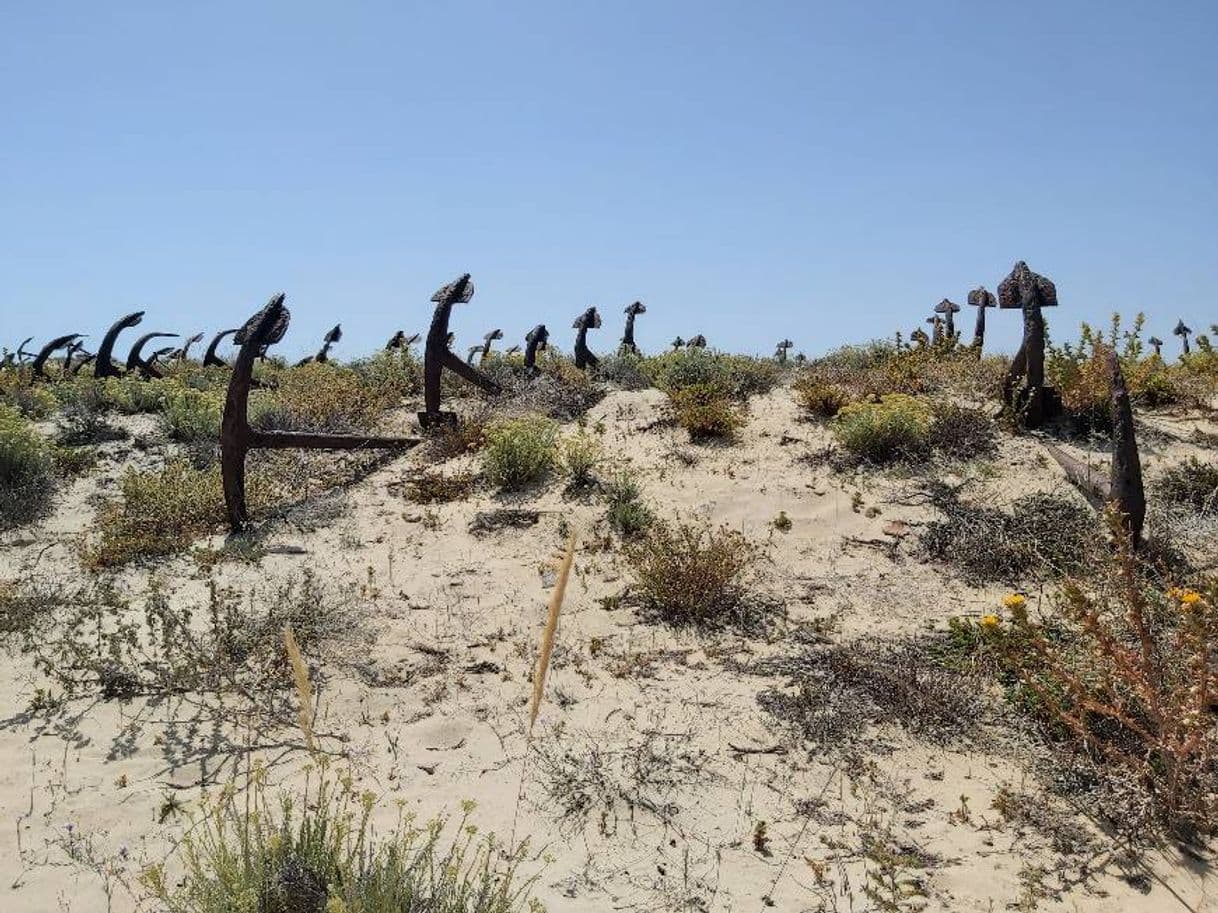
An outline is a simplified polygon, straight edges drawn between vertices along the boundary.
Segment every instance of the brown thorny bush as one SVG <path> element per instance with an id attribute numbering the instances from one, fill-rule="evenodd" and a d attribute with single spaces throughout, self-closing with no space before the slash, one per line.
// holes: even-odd
<path id="1" fill-rule="evenodd" d="M 1166 587 L 1140 563 L 1118 518 L 1111 510 L 1107 520 L 1116 544 L 1106 568 L 1094 579 L 1071 578 L 1064 584 L 1058 605 L 1061 619 L 1034 620 L 1021 600 L 1014 608 L 1007 643 L 1022 683 L 1037 699 L 1031 703 L 1051 722 L 1060 725 L 1081 750 L 1132 776 L 1147 792 L 1151 808 L 1160 820 L 1179 832 L 1212 832 L 1218 824 L 1218 734 L 1215 713 L 1218 703 L 1215 646 L 1218 641 L 1218 582 L 1208 578 L 1193 588 Z"/>
<path id="2" fill-rule="evenodd" d="M 670 624 L 716 627 L 728 624 L 748 624 L 754 607 L 746 596 L 745 586 L 750 572 L 762 556 L 762 550 L 738 531 L 725 526 L 718 527 L 684 522 L 668 523 L 653 521 L 642 537 L 627 542 L 624 554 L 635 578 L 638 596 L 648 616 Z"/>

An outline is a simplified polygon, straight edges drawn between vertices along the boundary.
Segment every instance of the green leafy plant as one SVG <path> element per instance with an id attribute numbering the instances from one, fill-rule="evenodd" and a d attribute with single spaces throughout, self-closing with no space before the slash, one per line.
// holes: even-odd
<path id="1" fill-rule="evenodd" d="M 731 440 L 744 421 L 739 409 L 722 388 L 716 385 L 700 383 L 678 389 L 669 394 L 674 415 L 678 424 L 688 432 L 691 441 L 703 441 L 709 439 Z"/>
<path id="2" fill-rule="evenodd" d="M 484 471 L 488 479 L 499 488 L 512 491 L 521 489 L 542 479 L 555 468 L 558 461 L 558 425 L 552 420 L 536 414 L 494 423 L 487 429 L 483 460 Z"/>
<path id="3" fill-rule="evenodd" d="M 52 448 L 46 440 L 16 408 L 0 404 L 0 528 L 7 528 L 27 522 L 39 516 L 49 505 L 55 486 L 55 468 Z"/>
<path id="4" fill-rule="evenodd" d="M 604 493 L 607 504 L 606 518 L 611 528 L 623 538 L 631 538 L 645 530 L 654 520 L 654 515 L 648 506 L 643 502 L 640 488 L 636 479 L 628 471 L 622 470 L 613 476 L 604 486 Z"/>
<path id="5" fill-rule="evenodd" d="M 856 402 L 844 406 L 833 420 L 832 430 L 839 443 L 856 458 L 873 463 L 883 463 L 924 457 L 930 448 L 930 433 L 933 417 L 932 409 L 927 402 L 905 394 L 893 393 L 882 396 L 878 402 Z"/>

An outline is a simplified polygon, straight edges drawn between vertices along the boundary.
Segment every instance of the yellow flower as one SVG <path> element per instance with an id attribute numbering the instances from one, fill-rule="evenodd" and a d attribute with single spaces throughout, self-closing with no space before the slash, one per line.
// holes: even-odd
<path id="1" fill-rule="evenodd" d="M 996 614 L 990 613 L 982 616 L 979 622 L 980 627 L 985 630 L 995 630 L 1001 625 L 1001 618 Z"/>
<path id="2" fill-rule="evenodd" d="M 1027 602 L 1026 597 L 1018 593 L 1012 593 L 1002 598 L 1002 605 L 1009 610 L 1016 611 L 1024 608 Z"/>
<path id="3" fill-rule="evenodd" d="M 1190 607 L 1197 606 L 1202 600 L 1201 595 L 1195 591 L 1191 590 L 1186 590 L 1179 595 L 1179 601 L 1184 605 Z"/>

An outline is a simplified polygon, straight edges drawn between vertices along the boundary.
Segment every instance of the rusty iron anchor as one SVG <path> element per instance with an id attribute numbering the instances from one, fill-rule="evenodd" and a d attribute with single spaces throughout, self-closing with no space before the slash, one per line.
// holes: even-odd
<path id="1" fill-rule="evenodd" d="M 234 533 L 244 530 L 249 522 L 245 496 L 245 460 L 250 449 L 312 449 L 335 450 L 378 449 L 408 449 L 422 443 L 421 439 L 411 438 L 282 431 L 262 431 L 251 428 L 248 419 L 248 401 L 253 379 L 252 372 L 255 359 L 264 355 L 269 346 L 283 338 L 291 315 L 284 305 L 285 295 L 279 294 L 274 297 L 237 332 L 242 345 L 234 362 L 221 423 L 220 440 L 222 481 L 230 527 Z"/>
<path id="2" fill-rule="evenodd" d="M 470 301 L 475 291 L 470 275 L 466 274 L 438 289 L 431 299 L 436 305 L 427 337 L 424 359 L 424 391 L 425 411 L 418 413 L 419 424 L 424 430 L 457 424 L 456 413 L 441 411 L 441 375 L 445 368 L 473 384 L 493 394 L 502 392 L 500 386 L 475 368 L 461 360 L 450 348 L 452 337 L 449 328 L 452 306 Z"/>

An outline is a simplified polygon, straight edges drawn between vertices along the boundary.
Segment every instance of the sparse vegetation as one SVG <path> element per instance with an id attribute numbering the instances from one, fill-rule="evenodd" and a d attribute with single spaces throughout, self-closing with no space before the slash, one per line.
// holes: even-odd
<path id="1" fill-rule="evenodd" d="M 423 470 L 412 474 L 404 479 L 403 486 L 406 497 L 412 502 L 422 504 L 446 503 L 465 499 L 473 491 L 474 479 L 472 474 L 465 472 L 446 472 L 434 470 Z"/>

